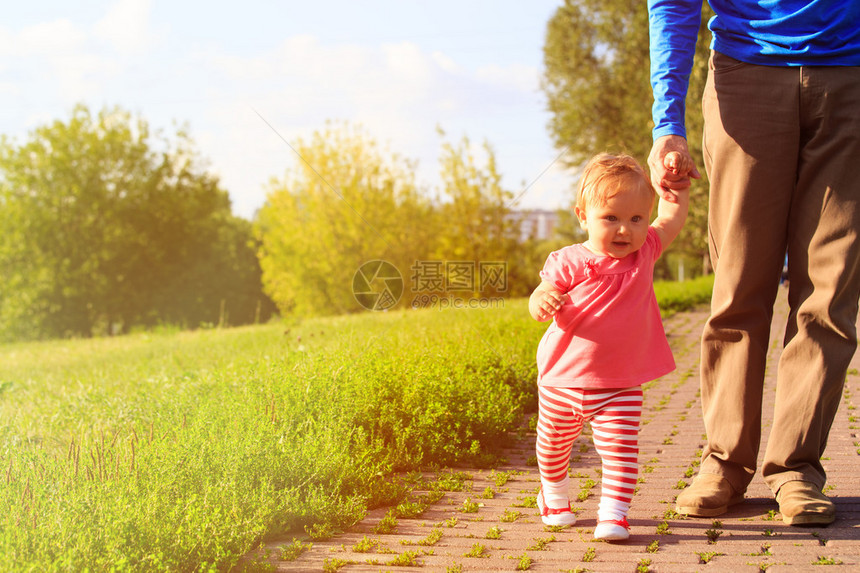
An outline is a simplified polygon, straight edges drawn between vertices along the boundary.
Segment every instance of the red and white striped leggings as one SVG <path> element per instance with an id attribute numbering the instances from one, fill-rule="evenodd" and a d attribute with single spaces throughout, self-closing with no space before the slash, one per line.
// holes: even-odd
<path id="1" fill-rule="evenodd" d="M 602 462 L 602 481 L 601 506 L 608 505 L 622 508 L 625 514 L 631 500 L 638 477 L 638 435 L 643 398 L 642 388 L 603 389 L 563 388 L 539 386 L 539 415 L 537 427 L 537 459 L 542 481 L 566 486 L 568 470 L 573 443 L 581 433 L 584 422 L 589 422 L 592 428 L 594 444 Z"/>

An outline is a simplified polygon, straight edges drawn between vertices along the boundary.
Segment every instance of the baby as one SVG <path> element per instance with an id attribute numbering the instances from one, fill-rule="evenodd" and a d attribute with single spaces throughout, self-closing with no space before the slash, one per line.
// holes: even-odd
<path id="1" fill-rule="evenodd" d="M 571 245 L 550 254 L 540 274 L 542 280 L 529 299 L 529 313 L 538 321 L 554 320 L 540 342 L 537 353 L 539 406 L 536 449 L 542 485 L 536 501 L 545 525 L 573 525 L 576 520 L 568 496 L 568 470 L 572 446 L 587 421 L 592 427 L 594 444 L 602 462 L 602 488 L 594 539 L 623 540 L 629 538 L 629 525 L 626 518 L 638 476 L 638 433 L 642 402 L 642 384 L 666 374 L 676 367 L 665 335 L 653 288 L 653 264 L 679 233 L 687 216 L 689 193 L 677 192 L 671 201 L 660 197 L 655 221 L 649 223 L 657 195 L 644 169 L 631 156 L 600 154 L 587 163 L 580 180 L 575 212 L 589 239 L 583 243 Z M 692 169 L 679 153 L 669 153 L 663 164 L 678 175 Z"/>

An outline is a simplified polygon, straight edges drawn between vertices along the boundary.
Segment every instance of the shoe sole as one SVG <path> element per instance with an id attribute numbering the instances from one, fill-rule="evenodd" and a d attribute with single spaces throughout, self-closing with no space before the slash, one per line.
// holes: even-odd
<path id="1" fill-rule="evenodd" d="M 613 541 L 624 541 L 629 540 L 629 534 L 624 536 L 620 535 L 614 535 L 602 536 L 599 537 L 594 535 L 593 539 L 597 540 L 610 542 Z"/>
<path id="2" fill-rule="evenodd" d="M 783 522 L 788 525 L 795 526 L 806 526 L 810 527 L 821 526 L 826 526 L 832 524 L 835 520 L 835 515 L 823 514 L 802 514 L 790 517 L 783 515 Z"/>
<path id="3" fill-rule="evenodd" d="M 733 498 L 725 505 L 714 508 L 708 508 L 692 506 L 676 506 L 675 509 L 676 513 L 687 516 L 696 517 L 713 517 L 721 515 L 727 512 L 729 507 L 741 503 L 745 499 L 741 496 L 736 498 Z"/>
<path id="4" fill-rule="evenodd" d="M 547 516 L 541 516 L 542 522 L 546 525 L 557 527 L 568 527 L 572 526 L 576 524 L 576 519 L 575 514 L 573 517 L 566 520 L 559 520 L 557 521 L 549 519 Z"/>

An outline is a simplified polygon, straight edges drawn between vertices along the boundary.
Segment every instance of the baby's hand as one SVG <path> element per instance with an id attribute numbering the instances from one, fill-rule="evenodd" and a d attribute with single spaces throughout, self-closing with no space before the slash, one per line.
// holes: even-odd
<path id="1" fill-rule="evenodd" d="M 565 294 L 548 285 L 550 284 L 545 282 L 538 287 L 530 300 L 530 311 L 535 319 L 542 322 L 552 319 L 559 311 L 564 304 Z"/>
<path id="2" fill-rule="evenodd" d="M 564 303 L 564 294 L 556 290 L 550 290 L 544 292 L 539 302 L 540 309 L 545 312 L 546 316 L 551 317 L 558 313 Z"/>
<path id="3" fill-rule="evenodd" d="M 666 170 L 676 175 L 688 175 L 692 168 L 692 163 L 689 157 L 682 154 L 676 151 L 671 151 L 664 156 L 663 163 Z"/>
<path id="4" fill-rule="evenodd" d="M 653 144 L 648 160 L 651 175 L 652 185 L 662 199 L 670 203 L 678 203 L 680 193 L 691 188 L 691 179 L 699 179 L 700 175 L 688 150 L 686 141 L 683 137 L 676 135 L 667 135 L 659 138 Z"/>

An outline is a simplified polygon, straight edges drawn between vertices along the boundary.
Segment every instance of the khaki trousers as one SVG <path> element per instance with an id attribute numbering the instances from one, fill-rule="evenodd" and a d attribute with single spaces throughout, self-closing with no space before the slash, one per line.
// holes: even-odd
<path id="1" fill-rule="evenodd" d="M 703 98 L 705 166 L 710 179 L 709 228 L 710 250 L 716 274 L 711 313 L 703 334 L 701 374 L 704 421 L 708 438 L 700 472 L 725 476 L 737 491 L 745 491 L 755 472 L 761 436 L 763 387 L 773 307 L 786 251 L 788 257 L 790 313 L 777 373 L 774 419 L 762 466 L 763 478 L 774 493 L 787 481 L 805 480 L 823 487 L 827 478 L 820 462 L 839 402 L 849 362 L 857 347 L 856 322 L 860 287 L 860 67 L 767 67 L 746 64 L 714 52 Z"/>

